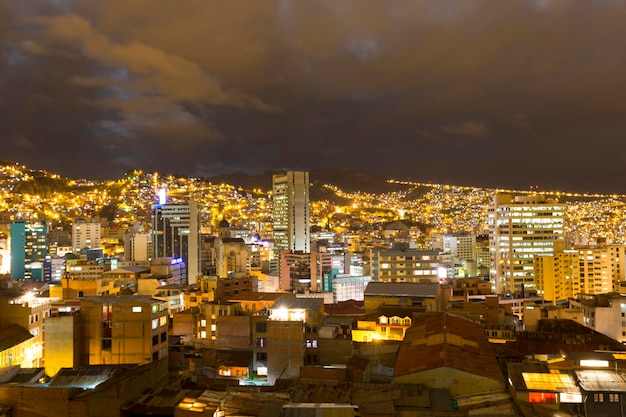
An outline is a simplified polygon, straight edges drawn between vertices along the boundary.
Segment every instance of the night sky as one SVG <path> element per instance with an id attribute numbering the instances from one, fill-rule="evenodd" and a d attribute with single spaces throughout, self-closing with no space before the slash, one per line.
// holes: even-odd
<path id="1" fill-rule="evenodd" d="M 208 177 L 231 172 L 259 173 L 266 170 L 346 167 L 386 177 L 462 185 L 528 188 L 531 183 L 548 190 L 626 193 L 626 6 L 625 0 L 396 0 L 0 0 L 0 158 L 72 177 L 114 180 L 130 169 Z"/>

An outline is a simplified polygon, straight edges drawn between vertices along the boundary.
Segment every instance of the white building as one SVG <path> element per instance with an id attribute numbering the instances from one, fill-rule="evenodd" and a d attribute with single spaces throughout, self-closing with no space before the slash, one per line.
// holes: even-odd
<path id="1" fill-rule="evenodd" d="M 79 252 L 83 249 L 88 248 L 99 248 L 101 243 L 101 225 L 100 221 L 83 218 L 76 218 L 72 226 L 72 248 L 74 252 Z"/>
<path id="2" fill-rule="evenodd" d="M 335 276 L 331 284 L 333 297 L 333 302 L 336 303 L 352 299 L 358 301 L 363 301 L 366 288 L 372 277 L 368 276 L 355 276 L 348 274 L 340 274 Z"/>
<path id="3" fill-rule="evenodd" d="M 152 237 L 150 233 L 134 232 L 129 232 L 124 235 L 124 261 L 149 261 L 152 249 Z"/>
<path id="4" fill-rule="evenodd" d="M 577 301 L 569 301 L 572 307 L 581 309 L 583 313 L 583 318 L 585 326 L 589 327 L 614 339 L 622 343 L 626 343 L 626 296 L 615 294 L 595 295 L 582 294 Z"/>
<path id="5" fill-rule="evenodd" d="M 564 241 L 564 221 L 566 206 L 557 202 L 557 200 L 541 194 L 534 195 L 515 196 L 511 194 L 496 193 L 493 204 L 489 206 L 487 215 L 489 230 L 489 239 L 491 259 L 490 277 L 494 291 L 499 294 L 515 293 L 523 289 L 536 290 L 534 275 L 534 255 L 553 255 L 555 243 Z"/>

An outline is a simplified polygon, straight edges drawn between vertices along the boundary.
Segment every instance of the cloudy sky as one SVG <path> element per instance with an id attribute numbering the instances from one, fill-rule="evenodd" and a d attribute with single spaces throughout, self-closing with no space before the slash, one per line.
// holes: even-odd
<path id="1" fill-rule="evenodd" d="M 626 193 L 626 2 L 621 0 L 395 0 L 0 0 L 0 158 L 74 177 L 117 178 L 130 168 L 207 177 L 228 172 L 258 173 L 268 169 L 306 169 L 345 167 L 388 177 L 464 185 L 526 187 L 538 183 L 542 189 Z"/>

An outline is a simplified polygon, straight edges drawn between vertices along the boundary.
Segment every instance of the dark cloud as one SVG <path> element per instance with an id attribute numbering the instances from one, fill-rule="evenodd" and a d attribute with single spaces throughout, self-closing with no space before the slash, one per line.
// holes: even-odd
<path id="1" fill-rule="evenodd" d="M 0 123 L 4 137 L 3 157 L 73 176 L 112 178 L 131 168 L 208 176 L 231 171 L 259 172 L 269 169 L 345 166 L 387 176 L 474 185 L 522 187 L 535 182 L 546 188 L 626 192 L 618 180 L 626 174 L 625 84 L 622 80 L 626 69 L 626 4 L 620 1 L 534 0 L 402 0 L 391 2 L 372 0 L 269 1 L 157 0 L 9 0 L 0 3 Z"/>
<path id="2" fill-rule="evenodd" d="M 453 135 L 467 136 L 470 137 L 482 137 L 486 136 L 490 134 L 490 129 L 481 122 L 471 121 L 467 121 L 462 123 L 454 125 L 444 126 L 440 128 L 441 132 Z"/>

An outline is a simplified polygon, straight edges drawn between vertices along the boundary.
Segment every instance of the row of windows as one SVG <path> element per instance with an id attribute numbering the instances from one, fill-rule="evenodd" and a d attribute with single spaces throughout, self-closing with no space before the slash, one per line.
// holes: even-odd
<path id="1" fill-rule="evenodd" d="M 596 402 L 600 403 L 605 402 L 605 397 L 608 397 L 608 402 L 615 403 L 621 402 L 620 401 L 620 394 L 618 393 L 607 393 L 609 394 L 601 393 L 594 393 L 593 396 L 593 401 Z"/>

